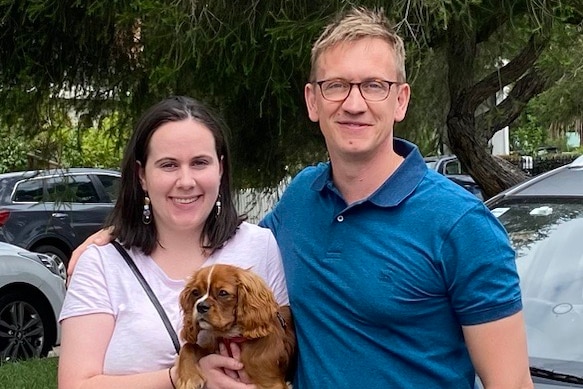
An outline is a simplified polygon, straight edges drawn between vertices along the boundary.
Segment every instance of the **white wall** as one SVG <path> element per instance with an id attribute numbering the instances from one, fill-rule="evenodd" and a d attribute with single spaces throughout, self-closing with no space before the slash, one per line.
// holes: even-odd
<path id="1" fill-rule="evenodd" d="M 510 128 L 506 127 L 501 130 L 495 133 L 491 140 L 492 150 L 492 155 L 507 155 L 510 153 L 509 140 L 509 129 Z"/>

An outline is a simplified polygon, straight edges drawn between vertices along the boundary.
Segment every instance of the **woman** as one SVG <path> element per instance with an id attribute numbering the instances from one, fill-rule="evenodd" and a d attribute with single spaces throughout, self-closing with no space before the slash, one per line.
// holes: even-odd
<path id="1" fill-rule="evenodd" d="M 224 124 L 201 103 L 186 97 L 170 97 L 150 108 L 138 122 L 124 155 L 120 194 L 110 220 L 113 237 L 125 247 L 163 307 L 176 333 L 180 333 L 182 321 L 177 298 L 189 276 L 199 268 L 217 263 L 231 264 L 252 269 L 264 278 L 273 291 L 280 305 L 289 305 L 280 254 L 271 231 L 244 222 L 237 214 L 231 197 L 230 160 Z M 102 246 L 91 245 L 81 256 L 71 279 L 61 316 L 62 336 L 59 365 L 59 389 L 86 388 L 173 388 L 176 381 L 174 365 L 176 353 L 172 340 L 159 314 L 138 280 L 112 243 Z"/>

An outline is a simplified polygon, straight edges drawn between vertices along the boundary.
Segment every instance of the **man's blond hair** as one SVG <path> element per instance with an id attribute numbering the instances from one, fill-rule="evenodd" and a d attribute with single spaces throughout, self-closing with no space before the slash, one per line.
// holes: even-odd
<path id="1" fill-rule="evenodd" d="M 371 10 L 360 7 L 358 8 L 353 8 L 345 13 L 341 14 L 327 26 L 314 44 L 311 51 L 311 65 L 310 80 L 315 82 L 315 74 L 317 61 L 323 52 L 340 43 L 354 41 L 364 38 L 370 37 L 383 39 L 392 46 L 395 56 L 395 60 L 398 82 L 406 82 L 405 59 L 405 52 L 403 40 L 395 31 L 393 26 L 384 14 L 383 9 Z"/>

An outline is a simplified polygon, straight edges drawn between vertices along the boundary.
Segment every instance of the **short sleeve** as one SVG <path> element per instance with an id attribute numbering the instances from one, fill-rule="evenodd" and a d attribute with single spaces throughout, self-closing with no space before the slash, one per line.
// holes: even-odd
<path id="1" fill-rule="evenodd" d="M 270 231 L 269 235 L 267 249 L 267 272 L 270 286 L 279 305 L 289 305 L 289 301 L 281 254 L 276 241 L 272 233 Z"/>
<path id="2" fill-rule="evenodd" d="M 59 321 L 63 320 L 69 317 L 98 313 L 103 313 L 114 314 L 109 296 L 104 269 L 103 259 L 100 251 L 94 246 L 89 246 L 80 257 L 70 281 L 60 316 Z"/>
<path id="3" fill-rule="evenodd" d="M 512 248 L 504 228 L 483 204 L 479 203 L 467 212 L 451 228 L 449 235 L 444 242 L 442 253 L 442 261 L 445 271 L 447 285 L 449 289 L 453 307 L 462 325 L 472 325 L 497 320 L 512 315 L 522 309 L 519 281 L 515 260 L 515 253 Z"/>

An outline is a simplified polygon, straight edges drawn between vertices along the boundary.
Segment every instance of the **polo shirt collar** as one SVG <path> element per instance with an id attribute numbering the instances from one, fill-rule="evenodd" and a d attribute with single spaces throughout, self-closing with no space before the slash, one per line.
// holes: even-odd
<path id="1" fill-rule="evenodd" d="M 405 159 L 395 171 L 369 198 L 363 201 L 369 201 L 379 206 L 386 207 L 395 206 L 400 203 L 412 193 L 422 180 L 427 171 L 426 165 L 417 147 L 412 143 L 402 139 L 394 138 L 394 151 Z M 311 190 L 322 191 L 327 187 L 339 194 L 332 181 L 331 176 L 331 164 L 327 161 L 326 166 L 318 176 L 316 176 L 311 186 Z"/>

